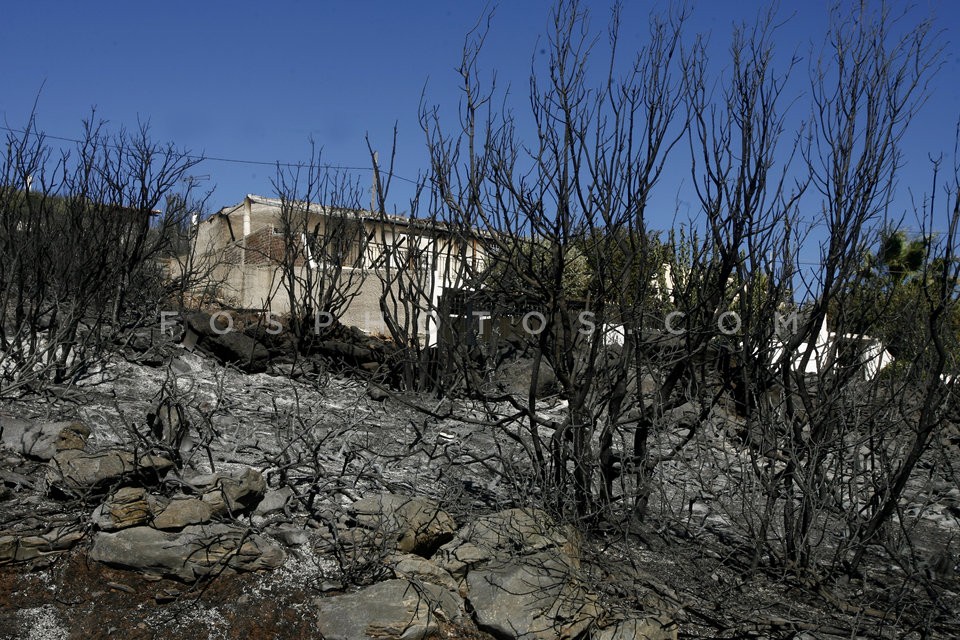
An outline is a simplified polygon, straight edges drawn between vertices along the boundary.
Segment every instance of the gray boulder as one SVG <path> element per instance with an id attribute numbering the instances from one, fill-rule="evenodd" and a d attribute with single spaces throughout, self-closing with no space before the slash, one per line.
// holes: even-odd
<path id="1" fill-rule="evenodd" d="M 435 584 L 456 593 L 459 589 L 458 584 L 448 572 L 431 561 L 412 554 L 395 554 L 384 559 L 384 564 L 392 569 L 396 577 Z"/>
<path id="2" fill-rule="evenodd" d="M 93 512 L 93 521 L 101 530 L 110 531 L 117 530 L 144 524 L 150 521 L 152 512 L 146 492 L 143 488 L 131 487 L 125 487 L 118 490 L 106 501 Z"/>
<path id="3" fill-rule="evenodd" d="M 137 457 L 131 452 L 119 448 L 95 453 L 84 453 L 78 450 L 68 450 L 57 453 L 48 463 L 47 480 L 53 491 L 80 496 L 90 493 L 96 493 L 116 484 L 125 484 L 134 480 L 150 484 L 159 482 L 174 465 L 169 459 L 154 455 L 142 455 Z"/>
<path id="4" fill-rule="evenodd" d="M 238 475 L 215 474 L 195 477 L 190 481 L 191 485 L 203 493 L 201 499 L 210 507 L 214 516 L 244 513 L 256 507 L 262 500 L 266 492 L 266 482 L 261 473 L 251 468 L 246 468 Z"/>
<path id="5" fill-rule="evenodd" d="M 230 331 L 230 323 L 227 317 L 223 314 L 219 314 L 215 317 L 205 312 L 199 311 L 185 313 L 183 318 L 186 331 L 200 338 L 208 337 L 224 333 Z"/>
<path id="6" fill-rule="evenodd" d="M 441 587 L 428 583 L 416 584 L 407 580 L 396 579 L 379 583 L 355 593 L 316 599 L 318 632 L 327 640 L 350 640 L 396 638 L 415 640 L 439 636 L 441 622 L 455 622 L 461 620 L 463 613 L 463 601 L 455 594 Z"/>
<path id="7" fill-rule="evenodd" d="M 181 529 L 190 525 L 207 523 L 212 519 L 214 512 L 209 504 L 200 499 L 186 496 L 178 496 L 170 500 L 153 518 L 152 524 L 156 529 L 172 530 Z"/>
<path id="8" fill-rule="evenodd" d="M 460 592 L 470 601 L 478 627 L 502 638 L 575 638 L 583 634 L 600 615 L 596 597 L 587 588 L 580 574 L 578 534 L 572 528 L 558 526 L 548 514 L 540 510 L 515 508 L 482 517 L 461 528 L 453 539 L 441 547 L 432 560 L 460 582 Z"/>
<path id="9" fill-rule="evenodd" d="M 264 516 L 283 511 L 290 507 L 295 498 L 295 493 L 290 486 L 285 486 L 278 489 L 267 491 L 263 498 L 255 508 L 254 513 L 258 515 Z"/>
<path id="10" fill-rule="evenodd" d="M 15 562 L 29 561 L 53 554 L 60 553 L 69 549 L 83 538 L 83 532 L 69 527 L 58 527 L 42 534 L 21 534 L 0 532 L 0 565 Z"/>
<path id="11" fill-rule="evenodd" d="M 226 524 L 213 524 L 205 526 L 189 526 L 176 533 L 165 532 L 143 526 L 124 529 L 115 533 L 101 532 L 95 535 L 93 545 L 89 553 L 91 559 L 114 567 L 154 573 L 189 582 L 225 571 L 252 571 L 278 568 L 286 558 L 281 547 L 243 528 Z"/>
<path id="12" fill-rule="evenodd" d="M 561 549 L 564 554 L 573 559 L 580 557 L 577 533 L 569 527 L 558 527 L 547 513 L 536 509 L 513 508 L 479 518 L 461 529 L 451 541 L 441 546 L 432 559 L 458 579 L 465 577 L 471 568 L 499 557 L 527 555 L 552 548 Z"/>
<path id="13" fill-rule="evenodd" d="M 678 625 L 666 617 L 662 616 L 636 620 L 626 620 L 601 629 L 595 629 L 591 631 L 591 640 L 677 640 L 678 634 Z"/>
<path id="14" fill-rule="evenodd" d="M 220 335 L 215 335 L 203 338 L 200 344 L 200 348 L 208 352 L 225 364 L 233 364 L 246 373 L 261 373 L 267 371 L 270 357 L 268 349 L 258 341 L 242 333 L 231 332 Z"/>
<path id="15" fill-rule="evenodd" d="M 349 506 L 348 511 L 352 517 L 361 527 L 381 533 L 389 540 L 395 541 L 396 550 L 406 553 L 413 553 L 427 557 L 442 544 L 452 538 L 456 528 L 456 524 L 451 516 L 439 508 L 437 503 L 426 498 L 404 496 L 392 494 L 381 494 L 360 499 Z"/>
<path id="16" fill-rule="evenodd" d="M 185 322 L 184 345 L 191 349 L 195 346 L 226 364 L 232 364 L 248 373 L 260 373 L 267 370 L 270 357 L 269 350 L 258 340 L 240 331 L 236 327 L 232 328 L 224 315 L 213 317 L 203 312 L 186 313 Z"/>
<path id="17" fill-rule="evenodd" d="M 64 422 L 42 423 L 5 416 L 0 416 L 0 441 L 9 446 L 15 451 L 31 458 L 50 461 L 59 451 L 83 449 L 91 432 L 90 428 L 79 422 Z"/>
<path id="18" fill-rule="evenodd" d="M 466 578 L 470 601 L 478 627 L 498 637 L 528 640 L 539 639 L 570 639 L 580 637 L 600 614 L 595 596 L 588 591 L 578 574 L 578 566 L 557 548 L 526 556 L 492 561 L 481 568 L 470 571 Z"/>
<path id="19" fill-rule="evenodd" d="M 529 393 L 533 376 L 534 362 L 533 358 L 522 357 L 517 359 L 508 361 L 499 366 L 495 375 L 495 380 L 498 387 L 502 392 L 522 397 L 526 397 Z M 545 359 L 541 359 L 535 384 L 536 393 L 539 398 L 556 392 L 558 388 L 558 383 L 555 372 Z"/>

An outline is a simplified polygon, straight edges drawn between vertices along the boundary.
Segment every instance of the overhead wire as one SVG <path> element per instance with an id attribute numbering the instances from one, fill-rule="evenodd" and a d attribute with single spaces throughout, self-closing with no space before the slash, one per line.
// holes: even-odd
<path id="1" fill-rule="evenodd" d="M 185 157 L 203 162 L 216 162 L 260 166 L 294 168 L 327 169 L 349 171 L 373 171 L 373 167 L 365 166 L 350 166 L 346 165 L 285 162 L 232 158 L 184 153 Z M 30 134 L 40 137 L 77 144 L 83 143 L 80 139 L 0 125 L 0 130 L 18 134 Z M 415 185 L 421 184 L 417 181 L 392 172 L 383 172 L 384 176 L 397 179 Z M 901 224 L 898 229 L 912 233 L 918 233 L 923 230 Z M 828 226 L 826 222 L 821 220 L 816 220 L 809 223 L 811 228 Z M 940 230 L 933 229 L 926 232 L 933 234 L 943 234 Z M 116 149 L 116 145 L 109 145 Z"/>
<path id="2" fill-rule="evenodd" d="M 203 162 L 207 161 L 237 164 L 291 168 L 307 168 L 328 169 L 350 171 L 373 171 L 373 167 L 329 164 L 300 163 L 243 159 L 183 153 L 184 157 Z M 40 137 L 77 144 L 84 142 L 79 139 L 16 128 L 0 125 L 0 130 L 18 134 L 29 134 Z M 418 181 L 390 172 L 383 172 L 383 175 L 416 185 Z M 109 145 L 116 149 L 116 145 Z"/>

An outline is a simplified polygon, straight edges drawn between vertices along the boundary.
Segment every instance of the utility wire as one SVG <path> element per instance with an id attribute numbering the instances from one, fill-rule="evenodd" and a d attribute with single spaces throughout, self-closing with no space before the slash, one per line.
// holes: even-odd
<path id="1" fill-rule="evenodd" d="M 248 165 L 293 168 L 318 168 L 351 171 L 373 171 L 372 167 L 349 166 L 330 164 L 319 164 L 321 165 L 275 161 L 277 162 L 229 158 L 203 155 L 184 154 L 184 157 L 201 161 L 217 162 Z M 34 136 L 78 144 L 84 143 L 78 139 L 15 128 L 0 125 L 0 130 L 18 134 L 29 134 Z M 420 184 L 416 181 L 391 172 L 382 174 L 415 185 Z M 116 149 L 117 145 L 106 144 Z"/>
<path id="2" fill-rule="evenodd" d="M 350 166 L 330 164 L 309 164 L 285 162 L 273 162 L 265 161 L 190 154 L 184 154 L 185 157 L 201 161 L 260 166 L 292 168 L 328 169 L 350 171 L 373 171 L 373 167 L 361 166 Z M 55 135 L 0 125 L 0 130 L 18 134 L 26 134 L 77 144 L 84 142 L 78 139 Z M 415 180 L 404 177 L 394 173 L 384 173 L 384 175 L 415 185 L 420 184 Z M 896 228 L 911 233 L 919 233 L 924 230 L 907 225 L 903 225 Z M 811 228 L 827 227 L 828 223 L 822 220 L 813 220 L 808 223 Z M 935 229 L 927 229 L 928 234 L 942 234 L 946 232 Z M 116 149 L 118 145 L 106 144 Z"/>

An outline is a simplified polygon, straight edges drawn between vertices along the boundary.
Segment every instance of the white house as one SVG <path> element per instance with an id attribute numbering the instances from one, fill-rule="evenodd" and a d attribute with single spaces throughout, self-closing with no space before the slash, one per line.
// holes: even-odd
<path id="1" fill-rule="evenodd" d="M 286 237 L 291 231 L 295 250 L 294 267 L 300 271 L 312 270 L 314 278 L 325 277 L 335 262 L 341 282 L 349 278 L 352 285 L 351 298 L 340 319 L 344 324 L 355 325 L 369 333 L 388 333 L 381 309 L 381 296 L 402 296 L 396 276 L 401 270 L 421 280 L 423 292 L 429 296 L 434 309 L 443 290 L 464 287 L 470 273 L 479 268 L 485 255 L 482 243 L 438 224 L 394 215 L 379 215 L 370 211 L 337 209 L 314 203 L 285 201 L 249 194 L 238 204 L 224 208 L 196 226 L 194 250 L 197 255 L 208 257 L 216 267 L 210 279 L 222 302 L 244 309 L 271 312 L 281 315 L 290 312 L 290 302 L 280 270 L 282 262 L 290 260 L 290 239 Z M 427 313 L 419 332 L 436 341 L 436 329 Z M 334 243 L 323 239 L 339 237 Z"/>
<path id="2" fill-rule="evenodd" d="M 851 353 L 862 368 L 863 375 L 866 380 L 872 380 L 884 368 L 895 360 L 878 339 L 866 335 L 850 334 L 839 334 L 828 330 L 827 319 L 825 315 L 812 344 L 805 342 L 799 345 L 794 356 L 793 365 L 794 370 L 809 374 L 817 374 L 828 367 L 831 354 L 835 357 L 843 351 Z M 777 364 L 784 357 L 785 339 L 779 338 L 780 343 L 774 350 L 772 362 Z"/>

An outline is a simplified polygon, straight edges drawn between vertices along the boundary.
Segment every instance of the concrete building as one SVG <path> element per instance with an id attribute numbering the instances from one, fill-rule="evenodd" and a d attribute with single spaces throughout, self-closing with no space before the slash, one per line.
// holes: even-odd
<path id="1" fill-rule="evenodd" d="M 435 341 L 437 328 L 424 314 L 434 311 L 443 292 L 466 286 L 472 273 L 482 265 L 484 250 L 477 238 L 467 238 L 440 225 L 399 216 L 380 215 L 361 210 L 331 208 L 316 203 L 294 202 L 248 194 L 240 203 L 224 208 L 196 226 L 194 253 L 216 263 L 208 280 L 215 284 L 220 302 L 238 309 L 286 314 L 305 297 L 304 285 L 311 282 L 314 293 L 338 289 L 338 296 L 349 298 L 341 308 L 333 311 L 344 324 L 356 326 L 369 333 L 390 334 L 381 309 L 381 301 L 395 311 L 401 322 L 410 321 L 402 307 L 415 305 L 422 311 L 417 323 L 418 333 Z M 413 289 L 418 300 L 410 300 Z M 313 303 L 321 311 L 324 303 Z"/>
<path id="2" fill-rule="evenodd" d="M 894 362 L 894 357 L 889 353 L 880 340 L 867 335 L 843 334 L 828 330 L 827 318 L 825 315 L 815 337 L 812 341 L 802 342 L 794 353 L 792 369 L 808 374 L 819 374 L 830 366 L 830 358 L 837 358 L 839 366 L 851 365 L 860 367 L 864 379 L 871 380 L 884 368 Z M 786 337 L 780 337 L 773 353 L 772 363 L 780 362 L 784 357 Z"/>

